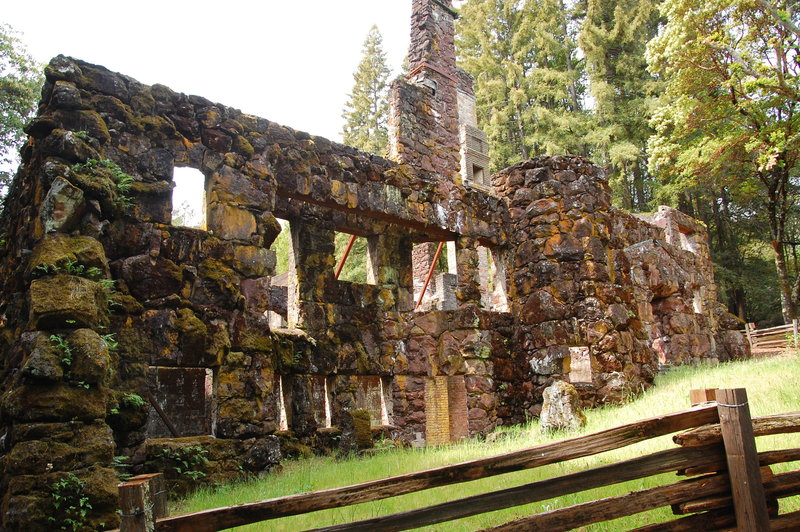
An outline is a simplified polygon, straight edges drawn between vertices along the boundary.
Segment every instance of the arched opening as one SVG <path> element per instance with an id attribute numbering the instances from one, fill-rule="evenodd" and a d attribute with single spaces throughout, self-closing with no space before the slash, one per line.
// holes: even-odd
<path id="1" fill-rule="evenodd" d="M 205 198 L 206 186 L 205 176 L 197 169 L 185 167 L 176 167 L 173 176 L 174 187 L 172 193 L 172 212 L 171 225 L 178 226 L 190 227 L 202 229 L 206 229 L 206 202 Z"/>

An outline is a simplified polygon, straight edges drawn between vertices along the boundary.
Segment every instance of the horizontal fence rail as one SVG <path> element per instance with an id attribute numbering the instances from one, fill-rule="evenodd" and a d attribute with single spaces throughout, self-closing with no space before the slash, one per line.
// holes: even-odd
<path id="1" fill-rule="evenodd" d="M 391 531 L 412 529 L 671 472 L 694 478 L 524 517 L 487 530 L 566 530 L 670 505 L 678 519 L 645 527 L 638 530 L 690 530 L 738 527 L 742 530 L 791 530 L 800 515 L 777 515 L 777 499 L 800 494 L 800 471 L 772 474 L 770 465 L 800 460 L 800 448 L 756 453 L 754 436 L 800 432 L 800 412 L 767 416 L 750 420 L 745 390 L 693 391 L 692 397 L 719 400 L 683 412 L 656 417 L 605 431 L 483 459 L 353 485 L 160 519 L 150 524 L 151 528 L 129 527 L 123 518 L 122 531 L 214 531 L 278 518 L 373 501 L 590 456 L 680 431 L 672 438 L 678 447 L 615 463 L 531 483 L 356 522 L 323 527 L 315 531 Z"/>

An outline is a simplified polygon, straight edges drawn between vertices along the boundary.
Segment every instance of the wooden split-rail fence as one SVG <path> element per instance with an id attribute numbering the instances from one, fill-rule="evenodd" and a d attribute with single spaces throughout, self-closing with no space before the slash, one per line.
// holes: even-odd
<path id="1" fill-rule="evenodd" d="M 426 526 L 675 471 L 686 479 L 616 496 L 530 515 L 486 530 L 496 531 L 565 531 L 670 505 L 677 518 L 637 529 L 643 531 L 735 530 L 753 532 L 773 530 L 800 530 L 800 511 L 779 514 L 778 499 L 800 494 L 800 470 L 773 474 L 770 465 L 800 460 L 800 447 L 757 453 L 755 441 L 756 436 L 800 432 L 800 411 L 751 419 L 745 389 L 728 389 L 691 391 L 692 409 L 662 416 L 584 436 L 463 463 L 359 484 L 171 517 L 162 517 L 165 503 L 150 496 L 164 491 L 159 477 L 133 479 L 120 485 L 122 516 L 121 531 L 208 532 L 332 508 L 342 507 L 587 457 L 672 433 L 676 447 L 636 458 L 522 485 L 366 520 L 314 529 L 320 531 L 397 531 Z"/>
<path id="2" fill-rule="evenodd" d="M 797 318 L 793 323 L 765 329 L 756 329 L 755 324 L 751 323 L 746 324 L 744 332 L 749 342 L 753 356 L 767 356 L 782 353 L 788 349 L 796 349 L 800 348 L 800 332 Z"/>

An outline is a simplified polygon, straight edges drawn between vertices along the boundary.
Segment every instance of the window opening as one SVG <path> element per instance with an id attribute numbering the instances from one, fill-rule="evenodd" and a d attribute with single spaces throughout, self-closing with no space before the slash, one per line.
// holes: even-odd
<path id="1" fill-rule="evenodd" d="M 392 405 L 391 388 L 391 379 L 387 379 L 381 378 L 380 381 L 381 407 L 381 425 L 386 426 L 391 424 L 392 418 L 390 415 L 390 410 L 389 406 Z"/>
<path id="2" fill-rule="evenodd" d="M 500 251 L 478 245 L 478 272 L 481 290 L 481 301 L 482 307 L 492 311 L 503 312 L 508 312 L 508 307 L 505 268 Z"/>
<path id="3" fill-rule="evenodd" d="M 680 240 L 680 247 L 684 250 L 694 253 L 698 253 L 696 238 L 695 233 L 686 233 L 680 230 L 679 234 Z"/>
<path id="4" fill-rule="evenodd" d="M 287 402 L 284 390 L 284 385 L 283 376 L 278 375 L 278 392 L 277 396 L 278 406 L 277 410 L 278 412 L 278 425 L 279 431 L 288 431 L 290 423 L 287 411 L 286 404 Z"/>
<path id="5" fill-rule="evenodd" d="M 695 313 L 702 314 L 703 312 L 703 301 L 705 293 L 704 287 L 700 287 L 694 291 L 693 298 L 693 309 Z"/>
<path id="6" fill-rule="evenodd" d="M 290 231 L 290 222 L 284 219 L 276 218 L 281 228 L 280 232 L 269 248 L 276 253 L 276 260 L 275 275 L 278 276 L 287 272 L 289 263 L 289 255 L 292 251 L 292 245 Z"/>
<path id="7" fill-rule="evenodd" d="M 276 219 L 282 229 L 270 247 L 276 256 L 275 274 L 270 280 L 270 300 L 271 308 L 265 311 L 265 315 L 268 319 L 270 329 L 286 328 L 291 305 L 293 310 L 296 306 L 296 298 L 290 298 L 290 264 L 294 264 L 293 255 L 293 247 L 290 222 L 283 219 Z"/>
<path id="8" fill-rule="evenodd" d="M 331 398 L 330 391 L 332 380 L 330 377 L 324 377 L 324 408 L 325 422 L 324 424 L 325 428 L 332 428 L 332 419 Z"/>
<path id="9" fill-rule="evenodd" d="M 335 246 L 335 262 L 336 266 L 334 272 L 335 276 L 338 280 L 364 284 L 376 284 L 373 270 L 372 257 L 370 256 L 368 242 L 366 238 L 343 232 L 335 232 L 334 242 Z"/>
<path id="10" fill-rule="evenodd" d="M 483 167 L 473 164 L 472 169 L 472 175 L 473 181 L 479 184 L 485 185 L 485 172 Z"/>
<path id="11" fill-rule="evenodd" d="M 392 420 L 393 414 L 391 395 L 391 379 L 377 376 L 355 376 L 353 377 L 357 384 L 355 399 L 356 408 L 367 410 L 370 415 L 370 422 L 372 426 L 390 425 Z"/>
<path id="12" fill-rule="evenodd" d="M 425 311 L 433 309 L 450 310 L 455 308 L 455 286 L 457 279 L 455 272 L 455 252 L 448 253 L 449 248 L 454 250 L 454 243 L 446 242 L 428 242 L 412 246 L 412 263 L 415 304 L 415 309 L 419 311 Z"/>
<path id="13" fill-rule="evenodd" d="M 175 226 L 182 226 L 202 229 L 206 229 L 206 201 L 205 197 L 206 187 L 206 179 L 202 172 L 194 168 L 182 167 L 175 167 L 173 177 L 174 187 L 172 191 L 172 211 L 171 224 Z"/>

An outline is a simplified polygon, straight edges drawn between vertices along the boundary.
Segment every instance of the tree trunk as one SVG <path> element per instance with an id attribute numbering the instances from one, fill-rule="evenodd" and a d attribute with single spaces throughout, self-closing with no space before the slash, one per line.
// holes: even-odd
<path id="1" fill-rule="evenodd" d="M 781 299 L 781 306 L 784 322 L 789 325 L 795 317 L 795 309 L 793 304 L 792 289 L 785 257 L 785 246 L 784 242 L 785 226 L 785 185 L 788 181 L 788 171 L 780 167 L 775 173 L 779 173 L 787 175 L 770 175 L 766 181 L 768 185 L 768 197 L 767 208 L 773 249 L 775 256 L 775 262 Z"/>
<path id="2" fill-rule="evenodd" d="M 633 182 L 636 200 L 635 210 L 640 211 L 645 211 L 647 208 L 647 201 L 645 195 L 644 173 L 640 161 L 634 162 L 633 177 Z"/>

